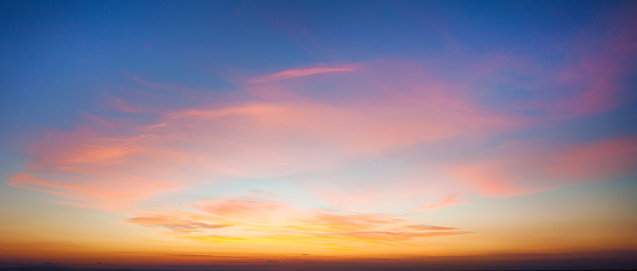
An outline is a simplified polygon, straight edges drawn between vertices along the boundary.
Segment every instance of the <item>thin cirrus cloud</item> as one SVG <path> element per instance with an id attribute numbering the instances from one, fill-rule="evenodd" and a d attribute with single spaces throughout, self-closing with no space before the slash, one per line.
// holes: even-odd
<path id="1" fill-rule="evenodd" d="M 442 230 L 456 230 L 457 228 L 444 227 L 427 225 L 411 225 L 407 227 L 418 230 L 435 230 L 433 231 Z"/>
<path id="2" fill-rule="evenodd" d="M 462 196 L 461 194 L 457 193 L 454 194 L 449 196 L 445 198 L 438 202 L 430 204 L 423 204 L 418 207 L 418 208 L 414 209 L 414 211 L 420 211 L 437 209 L 452 205 L 455 205 L 464 204 L 463 202 L 458 199 L 458 198 Z"/>
<path id="3" fill-rule="evenodd" d="M 170 216 L 158 215 L 142 217 L 134 217 L 130 219 L 126 220 L 126 222 L 140 225 L 148 227 L 163 228 L 171 230 L 173 234 L 186 234 L 194 232 L 200 232 L 206 229 L 213 229 L 227 227 L 227 225 L 219 224 L 212 224 L 200 222 L 195 222 L 190 220 L 186 220 Z"/>
<path id="4" fill-rule="evenodd" d="M 301 77 L 313 75 L 317 74 L 339 72 L 352 72 L 355 70 L 355 66 L 351 65 L 343 65 L 345 66 L 329 67 L 318 67 L 310 68 L 294 69 L 286 70 L 273 74 L 261 77 L 252 78 L 245 81 L 248 83 L 263 83 L 267 82 L 287 79 L 297 77 Z"/>
<path id="5" fill-rule="evenodd" d="M 551 66 L 536 64 L 535 68 L 529 69 L 528 65 L 521 70 L 531 71 L 542 76 L 537 77 L 537 85 L 533 88 L 534 92 L 547 97 L 543 99 L 533 99 L 520 102 L 515 105 L 521 109 L 542 112 L 554 118 L 580 118 L 608 111 L 621 104 L 625 100 L 620 98 L 625 94 L 626 89 L 630 88 L 626 79 L 631 77 L 636 67 L 635 62 L 635 50 L 637 42 L 637 35 L 632 26 L 636 23 L 633 15 L 623 14 L 614 19 L 615 23 L 604 32 L 588 31 L 579 34 L 579 39 L 563 48 L 565 55 L 563 62 L 559 65 Z"/>
<path id="6" fill-rule="evenodd" d="M 15 187 L 33 190 L 52 194 L 71 201 L 58 201 L 66 204 L 81 207 L 122 210 L 131 208 L 142 199 L 160 193 L 174 190 L 178 186 L 160 180 L 152 179 L 148 179 L 138 176 L 123 174 L 110 174 L 106 172 L 93 172 L 90 174 L 99 174 L 99 177 L 93 177 L 88 181 L 81 177 L 68 177 L 61 181 L 38 178 L 26 173 L 20 173 L 12 176 L 8 184 Z M 123 184 L 127 187 L 124 189 L 120 188 Z"/>
<path id="7" fill-rule="evenodd" d="M 318 238 L 385 241 L 454 234 L 440 229 L 409 226 L 423 224 L 418 221 L 408 222 L 393 214 L 411 210 L 430 210 L 460 204 L 459 195 L 474 195 L 487 197 L 517 195 L 628 174 L 636 157 L 635 140 L 629 137 L 574 143 L 557 148 L 544 146 L 551 138 L 541 138 L 520 148 L 495 149 L 485 142 L 519 140 L 513 134 L 537 129 L 540 123 L 586 116 L 610 110 L 620 103 L 615 97 L 622 88 L 618 78 L 624 76 L 627 64 L 621 56 L 627 50 L 619 50 L 610 58 L 580 53 L 564 67 L 534 66 L 517 57 L 503 57 L 475 64 L 472 57 L 456 62 L 458 73 L 446 73 L 415 61 L 385 60 L 339 66 L 292 69 L 242 81 L 232 102 L 185 101 L 180 107 L 146 110 L 122 97 L 115 100 L 114 110 L 132 115 L 152 115 L 137 121 L 90 115 L 88 123 L 73 131 L 52 131 L 29 148 L 34 161 L 27 172 L 15 174 L 9 183 L 13 186 L 53 194 L 77 205 L 128 213 L 158 196 L 216 184 L 221 181 L 240 182 L 245 179 L 280 179 L 305 190 L 324 206 L 352 213 L 346 214 L 297 208 L 278 202 L 258 200 L 196 201 L 189 206 L 197 211 L 174 211 L 175 202 L 163 202 L 164 213 L 140 215 L 130 219 L 129 223 L 165 229 L 181 238 L 203 241 L 243 242 L 259 237 L 262 241 Z M 496 81 L 520 88 L 567 93 L 546 98 L 534 93 L 529 100 L 511 99 L 488 104 L 483 100 L 499 92 L 481 87 Z M 136 78 L 135 82 L 149 88 L 165 89 L 177 96 L 194 92 L 174 86 L 165 86 Z M 395 210 L 375 212 L 379 201 Z M 602 63 L 611 69 L 597 72 L 594 63 Z M 369 168 L 381 168 L 385 171 L 370 175 Z M 535 79 L 520 79 L 510 73 Z M 201 92 L 186 97 L 202 97 Z M 405 201 L 393 206 L 392 201 Z"/>

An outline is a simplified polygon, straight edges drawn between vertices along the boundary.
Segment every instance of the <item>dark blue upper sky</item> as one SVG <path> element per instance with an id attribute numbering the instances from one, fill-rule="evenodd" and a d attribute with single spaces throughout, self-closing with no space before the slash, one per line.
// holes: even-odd
<path id="1" fill-rule="evenodd" d="M 529 55 L 548 63 L 558 63 L 566 57 L 573 43 L 579 40 L 596 43 L 590 36 L 600 35 L 628 2 L 612 1 L 289 1 L 2 1 L 0 9 L 0 52 L 2 60 L 0 79 L 2 90 L 2 120 L 10 126 L 49 123 L 65 126 L 64 121 L 76 119 L 78 107 L 88 111 L 98 92 L 109 84 L 123 84 L 132 75 L 156 82 L 170 83 L 217 91 L 232 90 L 234 86 L 222 77 L 234 73 L 261 73 L 320 63 L 356 62 L 389 57 L 418 58 L 422 56 L 432 57 L 467 56 L 498 54 Z"/>

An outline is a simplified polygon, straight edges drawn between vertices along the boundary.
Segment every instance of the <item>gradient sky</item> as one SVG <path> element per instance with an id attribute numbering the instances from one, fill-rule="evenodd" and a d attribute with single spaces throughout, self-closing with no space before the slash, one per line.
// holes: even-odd
<path id="1" fill-rule="evenodd" d="M 410 267 L 467 268 L 442 262 L 500 263 L 507 254 L 515 260 L 552 260 L 574 257 L 623 259 L 637 256 L 637 88 L 637 5 L 630 1 L 208 1 L 3 1 L 0 5 L 0 218 L 0 265 L 21 265 L 51 262 L 69 266 L 196 266 L 202 268 L 308 268 L 319 263 L 380 263 Z"/>

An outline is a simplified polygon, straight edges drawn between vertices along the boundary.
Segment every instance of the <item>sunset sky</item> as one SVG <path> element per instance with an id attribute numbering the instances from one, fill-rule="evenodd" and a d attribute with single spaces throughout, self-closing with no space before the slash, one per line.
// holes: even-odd
<path id="1" fill-rule="evenodd" d="M 214 270 L 350 270 L 354 267 L 432 269 L 572 267 L 570 259 L 594 259 L 586 264 L 637 268 L 637 16 L 637 3 L 631 1 L 64 1 L 2 1 L 0 9 L 0 266 L 55 265 L 72 267 L 197 269 Z"/>

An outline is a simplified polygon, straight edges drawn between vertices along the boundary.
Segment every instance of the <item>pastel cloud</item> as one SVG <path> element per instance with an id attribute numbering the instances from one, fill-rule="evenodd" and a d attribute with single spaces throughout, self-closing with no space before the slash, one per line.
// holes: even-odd
<path id="1" fill-rule="evenodd" d="M 444 227 L 439 226 L 423 225 L 411 225 L 406 227 L 417 230 L 427 230 L 432 231 L 430 230 L 437 231 L 451 230 L 455 230 L 458 228 Z"/>
<path id="2" fill-rule="evenodd" d="M 546 170 L 552 171 L 564 176 L 586 180 L 587 179 L 597 179 L 607 177 L 624 177 L 628 173 L 635 170 L 637 158 L 637 137 L 624 137 L 606 140 L 601 140 L 564 149 L 556 154 L 551 160 L 551 164 L 545 166 Z"/>
<path id="3" fill-rule="evenodd" d="M 455 193 L 435 203 L 429 204 L 423 204 L 418 207 L 418 208 L 414 209 L 414 211 L 419 211 L 437 209 L 452 205 L 464 204 L 463 202 L 458 199 L 461 195 L 459 193 Z"/>
<path id="4" fill-rule="evenodd" d="M 627 66 L 624 58 L 626 54 L 603 55 L 605 54 L 594 54 L 576 60 L 567 68 L 557 72 L 558 75 L 557 82 L 567 89 L 571 89 L 575 94 L 563 98 L 547 104 L 547 109 L 551 111 L 556 116 L 561 118 L 582 117 L 607 111 L 612 109 L 616 105 L 621 104 L 622 100 L 618 98 L 625 86 L 622 78 L 626 77 L 631 72 L 631 67 Z"/>
<path id="5" fill-rule="evenodd" d="M 124 222 L 126 222 L 143 226 L 148 227 L 154 227 L 165 228 L 171 230 L 175 234 L 185 234 L 195 232 L 200 232 L 206 229 L 215 229 L 220 228 L 227 227 L 227 225 L 219 224 L 211 224 L 202 222 L 198 222 L 190 220 L 177 218 L 172 216 L 160 215 L 153 215 L 155 216 L 137 217 L 129 219 Z"/>
<path id="6" fill-rule="evenodd" d="M 298 77 L 311 75 L 321 73 L 332 72 L 347 71 L 351 71 L 354 69 L 351 67 L 339 67 L 337 68 L 317 68 L 301 69 L 297 69 L 287 70 L 273 74 L 272 77 Z"/>
<path id="7" fill-rule="evenodd" d="M 609 111 L 626 101 L 619 98 L 630 89 L 626 79 L 630 77 L 637 67 L 635 63 L 635 51 L 628 48 L 634 48 L 637 35 L 632 26 L 635 20 L 632 15 L 616 16 L 614 25 L 602 32 L 590 32 L 582 33 L 580 39 L 567 47 L 568 54 L 561 65 L 554 67 L 546 67 L 547 71 L 543 79 L 551 84 L 543 84 L 543 89 L 535 89 L 537 93 L 554 98 L 527 102 L 527 109 L 535 108 L 548 112 L 553 118 L 578 118 Z"/>
<path id="8" fill-rule="evenodd" d="M 165 214 L 140 215 L 127 220 L 126 222 L 149 227 L 165 228 L 171 230 L 170 234 L 180 238 L 206 242 L 227 243 L 240 243 L 285 242 L 293 243 L 300 241 L 305 244 L 323 246 L 326 241 L 347 244 L 352 247 L 361 242 L 404 241 L 424 237 L 464 234 L 455 228 L 418 225 L 410 225 L 408 220 L 396 218 L 388 214 L 378 213 L 352 213 L 348 214 L 331 212 L 323 210 L 311 210 L 295 208 L 282 202 L 253 198 L 238 198 L 226 200 L 202 201 L 190 205 L 195 211 L 180 209 L 167 210 Z"/>
<path id="9" fill-rule="evenodd" d="M 26 173 L 20 173 L 11 177 L 8 183 L 11 186 L 43 192 L 55 195 L 64 198 L 74 200 L 77 206 L 111 209 L 125 209 L 130 208 L 141 199 L 146 198 L 154 194 L 174 190 L 177 186 L 157 180 L 146 179 L 138 176 L 114 175 L 120 177 L 124 176 L 127 179 L 108 179 L 108 174 L 104 174 L 101 179 L 91 179 L 95 182 L 89 182 L 85 181 L 80 178 L 66 179 L 63 181 L 51 180 L 38 178 Z M 123 184 L 127 184 L 125 189 L 120 188 Z"/>
<path id="10" fill-rule="evenodd" d="M 635 173 L 635 161 L 637 161 L 637 138 L 629 137 L 604 140 L 556 149 L 544 149 L 533 146 L 517 147 L 504 151 L 481 156 L 474 161 L 458 164 L 447 168 L 448 173 L 466 182 L 465 184 L 484 196 L 494 197 L 523 194 L 573 185 L 596 181 L 629 176 Z"/>
<path id="11" fill-rule="evenodd" d="M 329 67 L 318 67 L 310 68 L 294 69 L 286 70 L 266 76 L 247 80 L 248 83 L 261 83 L 274 81 L 297 77 L 303 77 L 317 74 L 339 72 L 353 72 L 355 69 L 354 65 L 343 65 L 345 66 Z"/>

